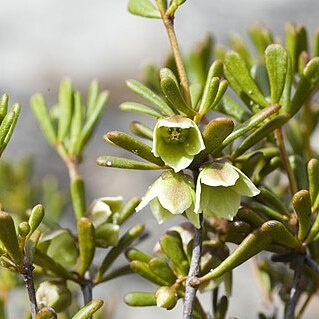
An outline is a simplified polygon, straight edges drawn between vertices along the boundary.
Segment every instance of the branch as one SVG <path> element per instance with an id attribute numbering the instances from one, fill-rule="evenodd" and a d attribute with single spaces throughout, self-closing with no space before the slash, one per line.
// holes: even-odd
<path id="1" fill-rule="evenodd" d="M 200 228 L 195 228 L 195 233 L 193 245 L 192 256 L 190 267 L 188 275 L 186 282 L 186 287 L 184 300 L 183 319 L 191 319 L 193 311 L 194 306 L 194 302 L 198 286 L 192 286 L 191 281 L 199 275 L 200 271 L 200 261 L 202 246 L 202 226 L 203 216 L 201 213 L 199 217 L 200 219 Z"/>
<path id="2" fill-rule="evenodd" d="M 25 254 L 24 257 L 24 269 L 23 273 L 25 284 L 27 291 L 29 299 L 32 319 L 36 319 L 38 310 L 37 306 L 36 295 L 35 291 L 33 275 L 32 273 L 34 268 L 32 263 L 30 261 L 27 254 Z"/>

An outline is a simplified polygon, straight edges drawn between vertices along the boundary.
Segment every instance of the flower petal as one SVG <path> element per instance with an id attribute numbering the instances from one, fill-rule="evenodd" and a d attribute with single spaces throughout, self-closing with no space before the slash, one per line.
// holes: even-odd
<path id="1" fill-rule="evenodd" d="M 193 199 L 192 192 L 194 192 L 190 186 L 185 180 L 182 174 L 178 174 L 171 172 L 165 172 L 162 176 L 157 188 L 158 190 L 158 199 L 162 206 L 173 214 L 181 214 L 192 205 Z"/>
<path id="2" fill-rule="evenodd" d="M 157 198 L 155 198 L 150 202 L 150 206 L 152 213 L 158 222 L 160 224 L 173 218 L 175 216 L 172 214 L 162 206 Z"/>
<path id="3" fill-rule="evenodd" d="M 175 115 L 173 116 L 162 118 L 159 119 L 156 126 L 159 127 L 178 127 L 184 129 L 186 129 L 192 127 L 197 127 L 197 125 L 190 119 L 186 117 L 179 115 Z"/>
<path id="4" fill-rule="evenodd" d="M 173 168 L 175 172 L 178 172 L 188 167 L 191 163 L 194 157 L 195 156 L 188 155 L 185 150 L 183 144 L 174 144 L 158 143 L 157 146 L 158 147 L 157 151 L 161 158 L 165 163 L 167 165 Z"/>
<path id="5" fill-rule="evenodd" d="M 189 155 L 194 155 L 198 154 L 201 150 L 205 149 L 205 145 L 201 134 L 197 126 L 196 127 L 192 127 L 188 129 L 188 134 L 185 142 L 184 143 L 184 147 L 186 151 Z"/>
<path id="6" fill-rule="evenodd" d="M 196 228 L 200 228 L 199 216 L 200 215 L 195 213 L 193 208 L 195 207 L 190 207 L 192 208 L 187 209 L 185 213 L 187 218 Z"/>
<path id="7" fill-rule="evenodd" d="M 148 190 L 140 203 L 135 209 L 136 213 L 137 212 L 141 210 L 157 196 L 158 190 L 157 191 L 158 183 L 159 179 L 157 179 Z"/>
<path id="8" fill-rule="evenodd" d="M 231 187 L 233 191 L 234 191 L 243 196 L 247 196 L 252 197 L 257 195 L 261 192 L 259 190 L 247 176 L 237 168 L 235 166 L 234 168 L 238 173 L 240 177 L 239 178 L 236 182 L 234 186 Z"/>
<path id="9" fill-rule="evenodd" d="M 240 195 L 234 191 L 230 188 L 220 187 L 211 187 L 203 186 L 207 190 L 208 188 L 209 196 L 209 209 L 205 211 L 204 209 L 204 213 L 208 214 L 208 216 L 212 216 L 218 218 L 224 218 L 230 220 L 236 215 L 240 205 Z"/>
<path id="10" fill-rule="evenodd" d="M 222 186 L 227 187 L 235 185 L 236 181 L 238 180 L 240 175 L 238 173 L 234 168 L 233 166 L 227 163 L 219 163 L 215 162 L 213 163 L 212 163 L 201 171 L 198 178 L 200 179 L 201 183 L 205 184 L 206 185 L 215 187 L 218 186 Z"/>

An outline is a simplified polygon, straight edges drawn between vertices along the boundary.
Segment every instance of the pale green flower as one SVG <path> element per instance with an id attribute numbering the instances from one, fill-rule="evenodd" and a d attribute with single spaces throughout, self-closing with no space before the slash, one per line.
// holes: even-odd
<path id="1" fill-rule="evenodd" d="M 136 211 L 139 211 L 149 203 L 153 214 L 159 223 L 169 220 L 175 216 L 185 213 L 187 218 L 197 227 L 199 227 L 199 219 L 198 215 L 194 213 L 195 192 L 194 189 L 193 181 L 190 176 L 180 173 L 175 173 L 172 171 L 166 171 L 157 179 L 149 189 L 139 205 L 137 206 Z"/>
<path id="2" fill-rule="evenodd" d="M 245 196 L 252 197 L 258 195 L 259 191 L 249 178 L 237 168 L 228 163 L 216 162 L 204 166 L 199 175 L 197 183 L 196 192 L 195 213 L 203 213 L 207 217 L 223 218 L 231 220 L 236 215 L 240 205 L 241 196 Z"/>
<path id="3" fill-rule="evenodd" d="M 159 119 L 154 130 L 153 143 L 153 147 L 152 151 L 154 155 L 161 158 L 165 163 L 167 165 L 173 168 L 175 172 L 177 172 L 188 167 L 194 159 L 194 156 L 205 148 L 204 142 L 198 127 L 191 119 L 178 115 Z"/>

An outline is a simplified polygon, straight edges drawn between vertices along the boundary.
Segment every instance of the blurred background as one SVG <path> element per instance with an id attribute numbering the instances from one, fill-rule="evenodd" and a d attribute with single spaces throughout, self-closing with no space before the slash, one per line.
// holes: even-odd
<path id="1" fill-rule="evenodd" d="M 29 98 L 33 93 L 42 92 L 51 106 L 55 104 L 60 80 L 66 77 L 71 77 L 75 87 L 84 93 L 92 79 L 98 79 L 102 87 L 111 91 L 111 97 L 102 120 L 87 150 L 81 170 L 86 180 L 89 200 L 102 196 L 123 195 L 126 200 L 134 196 L 142 196 L 158 173 L 127 171 L 100 168 L 95 165 L 95 158 L 100 155 L 111 154 L 121 155 L 122 151 L 114 149 L 103 142 L 102 137 L 107 131 L 116 130 L 128 131 L 128 125 L 135 115 L 118 112 L 118 105 L 122 102 L 136 99 L 128 91 L 125 85 L 125 79 L 133 78 L 140 79 L 142 69 L 145 64 L 153 62 L 159 65 L 163 62 L 169 49 L 167 38 L 160 21 L 144 19 L 129 14 L 126 9 L 127 0 L 70 0 L 66 1 L 50 0 L 1 0 L 0 11 L 0 93 L 8 93 L 12 102 L 22 102 L 23 110 L 14 135 L 4 155 L 4 160 L 14 161 L 22 156 L 29 155 L 35 157 L 35 178 L 40 179 L 47 175 L 57 175 L 62 188 L 68 193 L 68 181 L 66 170 L 55 152 L 47 145 L 29 108 Z M 227 44 L 227 36 L 234 31 L 247 39 L 245 31 L 252 23 L 261 22 L 280 36 L 283 32 L 285 23 L 289 20 L 305 24 L 311 36 L 318 25 L 319 2 L 315 0 L 243 0 L 239 1 L 233 0 L 216 1 L 210 0 L 189 0 L 178 12 L 176 19 L 176 30 L 183 53 L 187 51 L 210 32 L 221 44 Z M 159 309 L 129 308 L 120 301 L 124 293 L 133 290 L 152 290 L 151 286 L 132 276 L 113 282 L 111 286 L 103 286 L 95 293 L 115 307 L 114 318 L 147 318 L 151 313 L 153 318 L 179 318 L 180 308 L 170 312 Z M 235 315 L 239 318 L 255 318 L 257 309 L 264 305 L 262 291 L 257 289 L 251 266 L 248 264 L 235 271 L 234 295 L 229 315 Z M 151 216 L 149 210 L 146 209 L 135 217 L 135 221 L 147 221 L 148 226 L 154 236 L 143 245 L 150 251 L 156 240 L 156 233 L 162 233 L 168 225 L 159 227 Z M 206 308 L 210 307 L 208 295 Z M 307 318 L 317 318 L 309 313 Z M 256 288 L 261 294 L 255 294 Z"/>

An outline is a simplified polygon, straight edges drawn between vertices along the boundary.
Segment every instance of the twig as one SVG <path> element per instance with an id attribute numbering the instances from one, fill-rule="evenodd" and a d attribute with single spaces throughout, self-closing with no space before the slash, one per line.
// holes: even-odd
<path id="1" fill-rule="evenodd" d="M 173 54 L 175 60 L 178 73 L 180 79 L 180 83 L 185 100 L 186 100 L 187 104 L 191 106 L 191 98 L 189 88 L 187 75 L 179 47 L 174 28 L 174 16 L 166 14 L 166 10 L 160 2 L 162 1 L 156 0 L 157 4 L 160 11 L 165 28 L 166 28 L 169 39 Z"/>
<path id="2" fill-rule="evenodd" d="M 91 280 L 85 280 L 81 286 L 82 293 L 83 297 L 84 305 L 85 305 L 92 301 L 93 294 L 92 292 L 92 288 L 93 286 Z M 87 319 L 91 319 L 92 318 L 91 316 Z"/>
<path id="3" fill-rule="evenodd" d="M 34 267 L 32 263 L 30 261 L 27 254 L 25 254 L 24 257 L 24 268 L 23 273 L 25 284 L 27 291 L 29 299 L 32 319 L 36 319 L 37 314 L 38 310 L 36 298 L 36 294 L 34 284 L 33 274 L 32 274 Z"/>
<path id="4" fill-rule="evenodd" d="M 309 266 L 314 272 L 316 272 L 317 275 L 319 275 L 319 264 L 310 257 L 308 256 L 306 256 L 305 259 L 305 264 Z"/>
<path id="5" fill-rule="evenodd" d="M 294 317 L 295 310 L 301 291 L 300 293 L 299 285 L 300 281 L 303 271 L 305 259 L 305 255 L 297 254 L 295 260 L 295 271 L 293 281 L 293 285 L 290 292 L 290 298 L 288 306 L 285 315 L 284 319 L 293 319 Z"/>
<path id="6" fill-rule="evenodd" d="M 194 286 L 191 284 L 192 280 L 198 276 L 200 272 L 200 261 L 202 246 L 202 221 L 203 217 L 201 213 L 199 217 L 200 219 L 200 228 L 195 228 L 195 233 L 193 245 L 192 255 L 190 267 L 188 275 L 186 282 L 186 287 L 184 300 L 183 319 L 191 319 L 192 317 L 194 302 L 198 286 Z"/>

